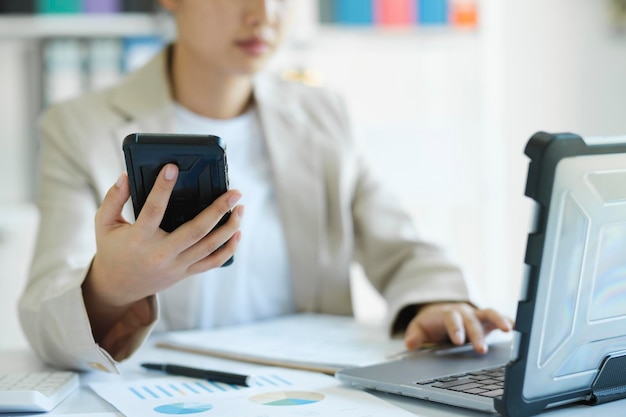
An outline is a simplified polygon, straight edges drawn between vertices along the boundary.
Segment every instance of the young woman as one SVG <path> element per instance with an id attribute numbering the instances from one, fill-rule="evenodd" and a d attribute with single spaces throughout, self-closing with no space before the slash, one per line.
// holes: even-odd
<path id="1" fill-rule="evenodd" d="M 436 247 L 419 240 L 408 215 L 399 208 L 396 200 L 372 174 L 350 131 L 342 101 L 331 92 L 288 82 L 261 71 L 286 34 L 292 0 L 161 0 L 162 6 L 173 14 L 179 28 L 176 42 L 116 87 L 52 107 L 41 117 L 42 151 L 39 206 L 41 211 L 40 231 L 31 277 L 19 304 L 23 328 L 33 347 L 45 361 L 61 367 L 115 371 L 117 362 L 130 356 L 154 328 L 162 330 L 211 327 L 246 322 L 298 311 L 352 314 L 348 273 L 352 262 L 360 262 L 373 286 L 386 297 L 389 307 L 389 328 L 406 331 L 406 347 L 414 348 L 426 341 L 472 342 L 478 351 L 485 351 L 484 334 L 495 328 L 509 331 L 512 322 L 495 311 L 474 307 L 461 273 Z M 195 218 L 169 234 L 158 228 L 178 173 L 175 165 L 164 167 L 139 217 L 132 225 L 128 183 L 121 148 L 123 137 L 132 132 L 209 133 L 221 136 L 227 144 L 232 189 Z M 210 233 L 222 215 L 231 208 L 233 214 L 225 225 Z M 219 267 L 237 251 L 234 265 Z"/>

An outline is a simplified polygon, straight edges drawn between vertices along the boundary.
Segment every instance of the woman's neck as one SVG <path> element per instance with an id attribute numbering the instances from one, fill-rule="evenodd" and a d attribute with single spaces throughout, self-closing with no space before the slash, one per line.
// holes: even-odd
<path id="1" fill-rule="evenodd" d="M 195 62 L 181 50 L 174 49 L 170 69 L 174 97 L 176 101 L 186 108 L 197 114 L 214 119 L 228 119 L 233 118 L 244 113 L 250 104 L 252 98 L 253 84 L 252 77 L 247 75 L 231 75 L 220 73 Z"/>

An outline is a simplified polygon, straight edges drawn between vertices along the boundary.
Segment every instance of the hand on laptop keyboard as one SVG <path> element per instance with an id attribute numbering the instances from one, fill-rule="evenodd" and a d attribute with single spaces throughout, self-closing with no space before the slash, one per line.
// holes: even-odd
<path id="1" fill-rule="evenodd" d="M 478 353 L 486 353 L 488 348 L 484 337 L 493 330 L 498 329 L 507 332 L 513 330 L 513 321 L 492 309 L 478 309 L 466 303 L 435 303 L 421 307 L 406 329 L 405 342 L 408 349 L 412 350 L 417 348 L 426 342 L 444 343 L 450 341 L 456 345 L 461 345 L 469 341 Z"/>

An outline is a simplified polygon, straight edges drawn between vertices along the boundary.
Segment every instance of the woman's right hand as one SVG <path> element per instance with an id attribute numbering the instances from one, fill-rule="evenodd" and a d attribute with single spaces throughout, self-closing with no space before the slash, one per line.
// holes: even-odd
<path id="1" fill-rule="evenodd" d="M 122 216 L 123 207 L 130 197 L 128 178 L 126 174 L 122 174 L 115 185 L 109 190 L 96 214 L 95 221 L 97 251 L 83 286 L 85 302 L 90 319 L 98 321 L 100 330 L 94 333 L 104 333 L 135 303 L 168 288 L 186 277 L 221 266 L 234 254 L 241 236 L 239 229 L 244 206 L 235 206 L 242 194 L 235 190 L 228 191 L 193 219 L 168 234 L 159 228 L 178 175 L 178 168 L 173 164 L 168 164 L 161 171 L 135 223 L 130 225 Z M 229 210 L 233 211 L 226 223 L 212 231 L 215 226 Z"/>

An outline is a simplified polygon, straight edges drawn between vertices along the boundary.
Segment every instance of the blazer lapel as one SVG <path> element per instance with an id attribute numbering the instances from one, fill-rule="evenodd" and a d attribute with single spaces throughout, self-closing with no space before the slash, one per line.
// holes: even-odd
<path id="1" fill-rule="evenodd" d="M 280 95 L 284 89 L 274 88 L 257 79 L 255 86 L 255 95 L 269 155 L 284 232 L 288 248 L 292 278 L 295 307 L 298 311 L 316 311 L 319 303 L 320 288 L 318 275 L 320 259 L 320 245 L 322 241 L 324 204 L 323 174 L 322 159 L 312 137 L 312 128 L 307 116 L 294 99 L 286 94 Z"/>

